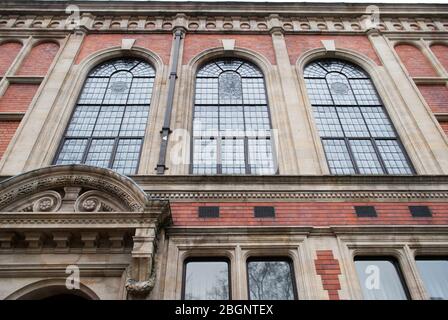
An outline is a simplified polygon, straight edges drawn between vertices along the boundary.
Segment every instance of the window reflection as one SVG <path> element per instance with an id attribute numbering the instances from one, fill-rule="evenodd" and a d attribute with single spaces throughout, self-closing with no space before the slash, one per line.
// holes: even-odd
<path id="1" fill-rule="evenodd" d="M 229 293 L 229 267 L 227 261 L 188 261 L 186 265 L 184 284 L 184 300 L 227 300 L 230 298 Z"/>
<path id="2" fill-rule="evenodd" d="M 291 263 L 287 260 L 279 260 L 265 261 L 256 260 L 248 262 L 249 300 L 292 300 L 295 298 L 293 281 L 293 276 Z"/>
<path id="3" fill-rule="evenodd" d="M 354 261 L 363 293 L 364 299 L 369 300 L 404 300 L 408 299 L 408 296 L 400 275 L 396 260 L 389 258 L 384 259 L 366 258 L 358 258 Z"/>
<path id="4" fill-rule="evenodd" d="M 418 257 L 416 262 L 422 279 L 424 283 L 427 293 L 430 299 L 435 300 L 448 300 L 448 258 L 433 258 Z"/>

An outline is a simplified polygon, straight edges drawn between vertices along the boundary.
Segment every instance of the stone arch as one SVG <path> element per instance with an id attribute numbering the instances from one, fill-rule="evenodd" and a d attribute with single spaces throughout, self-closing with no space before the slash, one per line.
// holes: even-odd
<path id="1" fill-rule="evenodd" d="M 416 42 L 400 41 L 394 44 L 394 49 L 401 62 L 411 77 L 426 77 L 437 76 L 437 71 L 434 67 L 431 62 L 425 54 L 421 44 Z"/>
<path id="2" fill-rule="evenodd" d="M 189 61 L 188 66 L 192 73 L 194 77 L 201 66 L 213 60 L 221 58 L 239 58 L 245 60 L 254 64 L 259 68 L 263 74 L 265 78 L 268 77 L 270 69 L 271 64 L 267 58 L 260 54 L 254 51 L 248 49 L 236 47 L 234 50 L 228 52 L 224 51 L 222 47 L 217 47 L 204 50 L 195 56 Z"/>
<path id="3" fill-rule="evenodd" d="M 46 163 L 51 163 L 57 153 L 60 142 L 66 128 L 70 120 L 71 115 L 76 107 L 76 103 L 81 93 L 89 73 L 97 66 L 104 62 L 118 58 L 134 57 L 149 63 L 155 69 L 155 77 L 152 90 L 151 106 L 156 106 L 150 108 L 149 115 L 150 120 L 157 112 L 156 108 L 159 104 L 162 82 L 164 75 L 164 65 L 162 59 L 156 53 L 144 48 L 135 46 L 130 50 L 122 50 L 121 47 L 115 47 L 109 48 L 95 52 L 84 58 L 79 64 L 74 66 L 72 85 L 69 91 L 66 95 L 69 98 L 64 101 L 61 111 L 62 116 L 57 119 L 59 124 L 55 132 L 50 135 L 54 138 L 50 146 L 51 149 L 46 157 Z M 145 144 L 150 142 L 148 137 L 150 130 L 146 130 L 146 134 L 142 151 L 142 157 L 146 149 Z M 149 126 L 155 123 L 154 121 L 147 121 Z"/>
<path id="4" fill-rule="evenodd" d="M 60 48 L 60 44 L 58 41 L 51 39 L 43 39 L 33 43 L 31 48 L 27 53 L 20 66 L 16 73 L 18 75 L 32 75 L 45 76 L 48 71 L 53 63 L 58 53 Z"/>
<path id="5" fill-rule="evenodd" d="M 13 39 L 7 39 L 5 40 L 0 42 L 0 53 L 2 57 L 2 58 L 0 62 L 0 76 L 4 75 L 8 70 L 11 66 L 16 58 L 23 47 L 23 43 L 19 40 Z"/>
<path id="6" fill-rule="evenodd" d="M 60 295 L 68 295 L 79 298 L 89 300 L 100 300 L 99 296 L 91 289 L 87 286 L 81 283 L 79 289 L 71 290 L 66 289 L 65 279 L 48 279 L 44 280 L 41 280 L 30 284 L 16 291 L 5 298 L 5 300 L 36 300 L 45 299 Z"/>
<path id="7" fill-rule="evenodd" d="M 56 165 L 27 172 L 16 176 L 2 182 L 2 190 L 0 194 L 0 212 L 53 212 L 57 211 L 72 212 L 99 212 L 103 211 L 124 212 L 143 212 L 149 202 L 145 193 L 137 184 L 127 177 L 108 169 L 83 165 Z"/>

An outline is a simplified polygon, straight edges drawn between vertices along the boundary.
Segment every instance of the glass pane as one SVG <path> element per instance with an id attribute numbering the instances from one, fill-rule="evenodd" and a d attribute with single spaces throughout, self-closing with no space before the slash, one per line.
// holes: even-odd
<path id="1" fill-rule="evenodd" d="M 326 139 L 322 141 L 330 170 L 332 174 L 354 174 L 355 172 L 347 147 L 344 140 L 332 140 Z"/>
<path id="2" fill-rule="evenodd" d="M 113 137 L 118 136 L 119 131 L 122 120 L 125 107 L 123 106 L 105 106 L 102 107 L 97 120 L 93 134 L 93 136 L 100 137 Z"/>
<path id="3" fill-rule="evenodd" d="M 419 258 L 416 262 L 422 279 L 424 283 L 427 293 L 432 300 L 448 300 L 448 259 L 443 260 L 427 259 Z"/>
<path id="4" fill-rule="evenodd" d="M 132 82 L 132 74 L 126 71 L 122 71 L 116 73 L 111 77 L 103 103 L 104 104 L 126 104 L 128 96 Z"/>
<path id="5" fill-rule="evenodd" d="M 244 128 L 244 122 L 243 107 L 224 107 L 220 106 L 219 109 L 219 128 L 221 136 L 229 136 L 234 137 L 239 136 L 244 137 L 245 133 Z"/>
<path id="6" fill-rule="evenodd" d="M 100 108 L 99 106 L 78 106 L 75 111 L 66 133 L 66 135 L 71 137 L 75 136 L 80 137 L 87 137 L 91 136 L 94 127 Z"/>
<path id="7" fill-rule="evenodd" d="M 87 139 L 67 139 L 64 144 L 57 160 L 56 164 L 76 164 L 81 162 L 85 149 L 87 145 L 88 141 Z"/>
<path id="8" fill-rule="evenodd" d="M 350 140 L 351 149 L 360 173 L 365 174 L 382 174 L 384 173 L 373 146 L 371 140 Z"/>
<path id="9" fill-rule="evenodd" d="M 193 135 L 196 137 L 218 137 L 219 122 L 219 118 L 218 107 L 207 106 L 209 107 L 196 106 L 194 110 L 193 131 Z"/>
<path id="10" fill-rule="evenodd" d="M 213 174 L 217 173 L 217 146 L 216 139 L 206 139 L 208 140 L 195 139 L 193 149 L 193 173 L 198 174 Z"/>
<path id="11" fill-rule="evenodd" d="M 229 277 L 228 262 L 206 262 L 196 261 L 194 262 L 188 262 L 186 265 L 185 277 L 184 282 L 185 282 L 184 297 L 187 300 L 225 300 L 229 299 Z"/>
<path id="12" fill-rule="evenodd" d="M 339 117 L 346 137 L 369 137 L 370 135 L 366 125 L 360 111 L 358 107 L 338 107 L 337 112 Z"/>
<path id="13" fill-rule="evenodd" d="M 356 101 L 351 90 L 349 83 L 346 77 L 338 73 L 330 73 L 326 77 L 331 94 L 335 105 L 356 105 Z"/>
<path id="14" fill-rule="evenodd" d="M 271 127 L 270 126 L 269 115 L 267 106 L 245 106 L 244 109 L 244 115 L 246 130 L 246 136 L 270 136 L 270 131 Z"/>
<path id="15" fill-rule="evenodd" d="M 141 146 L 142 141 L 139 139 L 121 139 L 118 144 L 117 151 L 116 151 L 114 163 L 112 168 L 116 171 L 124 175 L 135 174 L 137 169 Z"/>
<path id="16" fill-rule="evenodd" d="M 365 300 L 406 300 L 407 296 L 396 267 L 393 261 L 387 260 L 356 260 L 355 264 L 363 294 Z"/>
<path id="17" fill-rule="evenodd" d="M 244 104 L 267 104 L 266 98 L 263 78 L 244 78 L 242 81 L 242 88 L 243 92 Z"/>
<path id="18" fill-rule="evenodd" d="M 286 261 L 250 261 L 248 264 L 249 292 L 249 299 L 254 300 L 293 300 L 294 298 L 293 278 L 290 263 Z"/>
<path id="19" fill-rule="evenodd" d="M 249 139 L 248 144 L 249 162 L 252 174 L 266 175 L 271 174 L 275 174 L 274 162 L 272 148 L 271 139 Z"/>
<path id="20" fill-rule="evenodd" d="M 79 98 L 78 104 L 102 104 L 103 100 L 109 82 L 109 78 L 88 78 L 85 83 L 81 94 Z"/>
<path id="21" fill-rule="evenodd" d="M 151 65 L 148 65 L 150 64 L 144 62 L 140 62 L 139 64 L 131 69 L 131 73 L 132 73 L 134 77 L 153 77 L 155 76 L 155 72 Z"/>
<path id="22" fill-rule="evenodd" d="M 127 102 L 129 104 L 145 104 L 149 105 L 151 100 L 151 96 L 154 78 L 133 78 L 132 85 L 130 89 L 130 93 Z"/>
<path id="23" fill-rule="evenodd" d="M 320 65 L 316 63 L 311 63 L 313 64 L 309 64 L 304 70 L 304 77 L 317 78 L 325 78 L 327 71 L 320 66 Z"/>
<path id="24" fill-rule="evenodd" d="M 358 105 L 381 105 L 381 103 L 374 87 L 370 79 L 357 79 L 355 80 L 350 80 L 350 83 L 357 100 Z"/>
<path id="25" fill-rule="evenodd" d="M 195 104 L 218 104 L 218 78 L 197 78 L 196 83 L 196 91 L 195 98 L 196 96 Z"/>
<path id="26" fill-rule="evenodd" d="M 114 139 L 93 139 L 89 150 L 87 156 L 85 163 L 89 165 L 101 167 L 108 167 L 110 161 L 114 143 Z"/>
<path id="27" fill-rule="evenodd" d="M 131 136 L 135 137 L 139 136 L 142 137 L 144 136 L 147 122 L 149 109 L 149 106 L 126 106 L 121 126 L 120 133 L 121 137 L 125 136 L 129 137 Z"/>
<path id="28" fill-rule="evenodd" d="M 241 78 L 239 74 L 235 72 L 224 72 L 219 77 L 219 98 L 220 104 L 241 104 L 243 99 L 242 90 Z"/>
<path id="29" fill-rule="evenodd" d="M 395 133 L 391 124 L 389 120 L 384 112 L 382 107 L 362 107 L 361 110 L 371 134 L 374 137 L 395 137 Z"/>
<path id="30" fill-rule="evenodd" d="M 222 174 L 244 174 L 246 171 L 245 164 L 244 143 L 244 139 L 221 139 L 221 154 Z"/>
<path id="31" fill-rule="evenodd" d="M 306 82 L 307 90 L 310 101 L 312 105 L 332 105 L 333 103 L 327 84 L 325 79 L 307 79 Z"/>
<path id="32" fill-rule="evenodd" d="M 401 148 L 396 140 L 375 140 L 382 158 L 384 162 L 389 174 L 412 174 L 412 171 Z"/>
<path id="33" fill-rule="evenodd" d="M 344 135 L 335 107 L 327 107 L 315 106 L 313 108 L 313 112 L 318 129 L 321 137 L 344 137 Z"/>

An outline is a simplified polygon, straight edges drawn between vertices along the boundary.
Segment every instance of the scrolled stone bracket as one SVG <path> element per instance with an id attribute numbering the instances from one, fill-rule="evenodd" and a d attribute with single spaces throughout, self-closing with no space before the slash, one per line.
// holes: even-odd
<path id="1" fill-rule="evenodd" d="M 142 228 L 137 228 L 133 239 L 134 243 L 132 253 L 132 261 L 127 274 L 127 279 L 125 285 L 128 295 L 128 299 L 145 299 L 151 292 L 154 287 L 156 280 L 156 261 L 155 257 L 158 245 L 160 231 L 164 228 L 172 223 L 170 209 L 168 201 L 153 200 L 149 200 L 144 212 L 151 216 L 152 220 L 149 226 Z"/>

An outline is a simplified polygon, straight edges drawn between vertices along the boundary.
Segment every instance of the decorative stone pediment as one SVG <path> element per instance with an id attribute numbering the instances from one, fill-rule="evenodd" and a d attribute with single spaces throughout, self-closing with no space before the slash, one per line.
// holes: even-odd
<path id="1" fill-rule="evenodd" d="M 62 165 L 39 169 L 15 176 L 5 181 L 0 184 L 0 212 L 121 212 L 143 212 L 149 203 L 144 191 L 130 179 L 111 170 L 83 165 Z"/>

